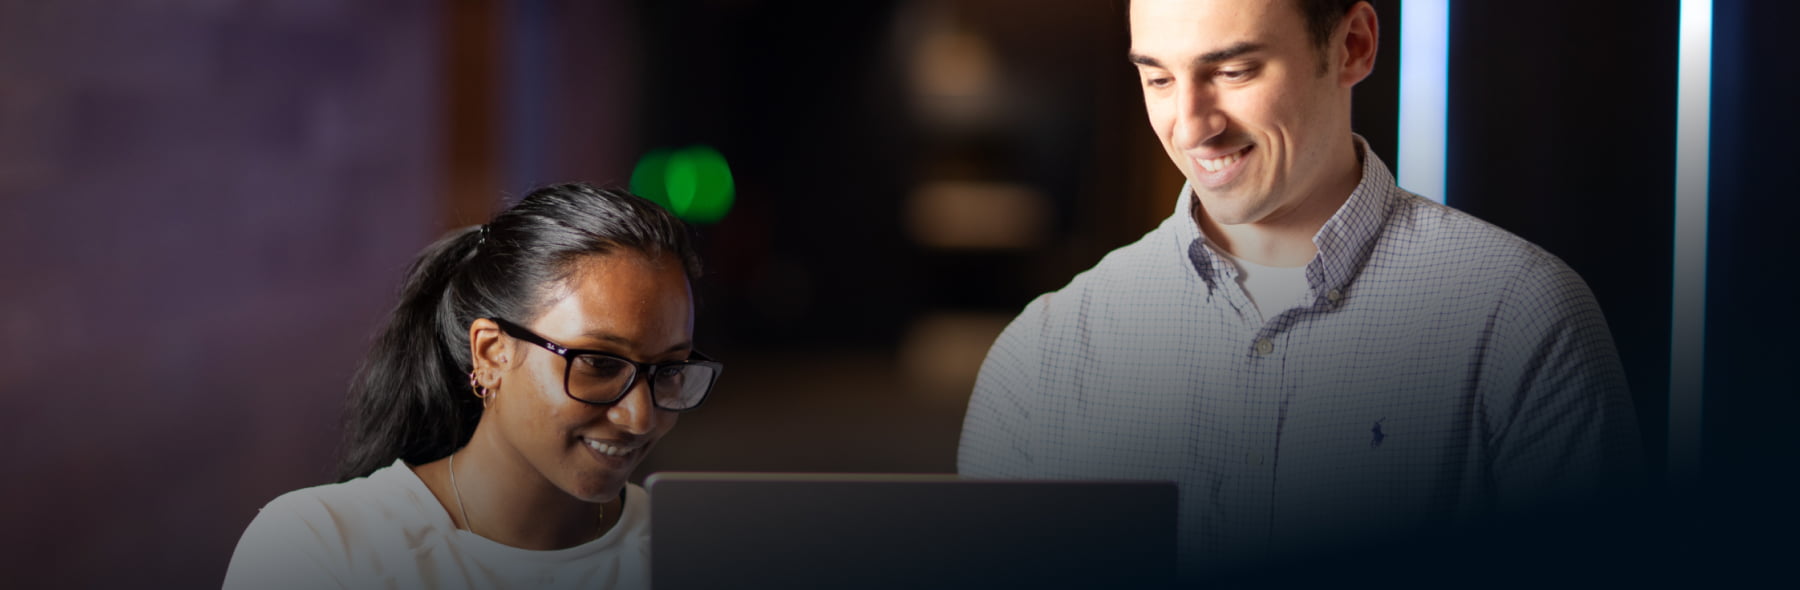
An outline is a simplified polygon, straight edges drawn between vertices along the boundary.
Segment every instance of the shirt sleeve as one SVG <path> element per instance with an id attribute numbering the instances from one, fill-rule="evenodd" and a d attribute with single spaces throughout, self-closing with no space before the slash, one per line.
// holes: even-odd
<path id="1" fill-rule="evenodd" d="M 1021 478 L 1031 476 L 1033 459 L 1029 449 L 1028 436 L 1032 418 L 1029 399 L 1036 389 L 1041 358 L 1040 332 L 1046 317 L 1050 295 L 1045 295 L 1033 301 L 1002 333 L 988 352 L 977 379 L 964 420 L 958 452 L 958 474 L 974 478 Z"/>
<path id="2" fill-rule="evenodd" d="M 292 496 L 285 496 L 270 503 L 262 509 L 245 530 L 231 558 L 222 587 L 226 589 L 348 588 L 349 584 L 343 572 L 333 564 L 343 564 L 342 559 L 333 560 L 330 540 L 340 538 L 333 530 L 325 530 L 331 521 L 328 515 L 323 520 L 307 517 L 308 507 L 324 512 L 324 507 Z"/>
<path id="3" fill-rule="evenodd" d="M 1489 429 L 1490 475 L 1499 514 L 1515 513 L 1559 502 L 1594 502 L 1635 489 L 1644 480 L 1641 444 L 1626 378 L 1603 314 L 1586 284 L 1566 265 L 1552 259 L 1541 262 L 1506 291 L 1493 321 L 1494 348 L 1482 379 L 1484 406 Z"/>

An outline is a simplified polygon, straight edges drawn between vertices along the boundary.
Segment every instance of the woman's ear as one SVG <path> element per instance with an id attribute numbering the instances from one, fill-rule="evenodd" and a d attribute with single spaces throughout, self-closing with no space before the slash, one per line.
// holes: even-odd
<path id="1" fill-rule="evenodd" d="M 511 339 L 505 337 L 498 325 L 490 319 L 475 319 L 469 327 L 470 357 L 475 378 L 482 387 L 490 389 L 498 386 L 500 374 L 510 366 L 509 362 L 512 356 Z"/>

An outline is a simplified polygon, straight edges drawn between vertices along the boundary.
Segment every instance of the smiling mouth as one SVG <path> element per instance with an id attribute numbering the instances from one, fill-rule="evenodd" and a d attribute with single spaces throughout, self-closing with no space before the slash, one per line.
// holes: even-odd
<path id="1" fill-rule="evenodd" d="M 1234 152 L 1218 158 L 1206 159 L 1194 158 L 1193 160 L 1202 168 L 1208 172 L 1218 172 L 1225 169 L 1238 162 L 1253 146 L 1246 146 Z"/>
<path id="2" fill-rule="evenodd" d="M 582 442 L 591 449 L 605 456 L 612 457 L 625 457 L 630 455 L 639 450 L 641 446 L 631 446 L 617 445 L 592 439 L 587 439 L 583 438 Z"/>

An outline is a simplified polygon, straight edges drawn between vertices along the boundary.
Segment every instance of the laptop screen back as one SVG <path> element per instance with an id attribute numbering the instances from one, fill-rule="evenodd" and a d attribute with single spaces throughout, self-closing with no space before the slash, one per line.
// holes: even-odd
<path id="1" fill-rule="evenodd" d="M 961 480 L 953 476 L 896 475 L 660 473 L 648 479 L 652 514 L 652 581 L 657 590 L 732 588 L 1134 588 L 1167 586 L 1174 577 L 1176 488 L 1169 482 L 1106 482 Z"/>

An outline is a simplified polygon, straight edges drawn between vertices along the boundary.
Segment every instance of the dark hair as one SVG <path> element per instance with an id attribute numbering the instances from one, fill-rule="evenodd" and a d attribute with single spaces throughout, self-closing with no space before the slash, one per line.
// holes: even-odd
<path id="1" fill-rule="evenodd" d="M 428 246 L 410 266 L 399 299 L 350 386 L 338 482 L 364 476 L 399 459 L 415 465 L 443 458 L 469 442 L 484 407 L 468 386 L 471 358 L 467 329 L 475 319 L 498 317 L 521 322 L 534 320 L 546 305 L 551 286 L 571 278 L 583 257 L 629 249 L 654 257 L 667 253 L 682 263 L 690 282 L 698 277 L 701 266 L 684 224 L 656 204 L 621 190 L 598 188 L 583 184 L 562 184 L 536 189 L 485 225 L 458 230 Z"/>
<path id="2" fill-rule="evenodd" d="M 1311 40 L 1322 56 L 1330 43 L 1333 31 L 1346 14 L 1359 2 L 1364 0 L 1297 0 L 1297 6 L 1304 20 Z"/>
<path id="3" fill-rule="evenodd" d="M 1320 74 L 1326 72 L 1329 68 L 1326 64 L 1325 57 L 1334 29 L 1348 12 L 1359 2 L 1367 1 L 1373 4 L 1374 0 L 1293 0 L 1302 17 L 1310 39 L 1314 46 L 1315 52 L 1320 58 Z M 1123 4 L 1129 12 L 1130 0 L 1126 0 Z"/>

